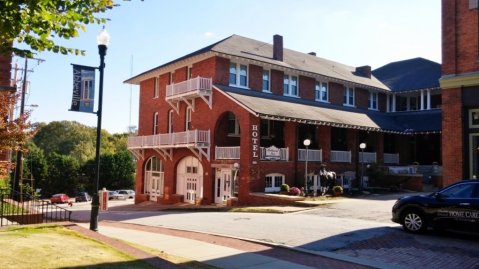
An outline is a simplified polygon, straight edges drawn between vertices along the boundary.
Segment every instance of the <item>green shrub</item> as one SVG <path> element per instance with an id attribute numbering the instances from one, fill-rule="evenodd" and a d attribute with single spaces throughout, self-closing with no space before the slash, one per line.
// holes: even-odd
<path id="1" fill-rule="evenodd" d="M 290 186 L 287 184 L 282 184 L 281 187 L 281 192 L 284 192 L 289 193 L 290 189 Z"/>
<path id="2" fill-rule="evenodd" d="M 333 193 L 338 194 L 343 194 L 343 190 L 342 186 L 336 185 L 337 186 L 333 186 Z"/>

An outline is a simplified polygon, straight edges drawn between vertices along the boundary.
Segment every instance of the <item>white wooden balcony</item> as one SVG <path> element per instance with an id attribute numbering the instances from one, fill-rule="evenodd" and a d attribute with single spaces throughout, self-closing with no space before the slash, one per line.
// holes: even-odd
<path id="1" fill-rule="evenodd" d="M 313 161 L 322 162 L 322 150 L 311 149 L 305 150 L 307 149 L 298 149 L 298 161 L 305 161 L 306 159 L 306 151 L 308 156 L 307 160 L 309 161 Z"/>
<path id="2" fill-rule="evenodd" d="M 217 147 L 216 145 L 215 150 L 215 159 L 217 160 L 226 159 L 224 160 L 240 159 L 240 148 L 239 146 L 229 147 Z"/>
<path id="3" fill-rule="evenodd" d="M 128 148 L 135 156 L 135 157 L 143 159 L 144 150 L 149 149 L 153 149 L 166 158 L 172 159 L 173 149 L 178 148 L 189 148 L 199 159 L 203 156 L 210 160 L 209 152 L 210 152 L 210 130 L 188 130 L 190 131 L 171 133 L 143 136 L 130 136 L 128 139 Z"/>
<path id="4" fill-rule="evenodd" d="M 377 161 L 377 156 L 376 152 L 359 152 L 359 163 L 376 163 Z"/>
<path id="5" fill-rule="evenodd" d="M 330 156 L 331 162 L 336 162 L 351 163 L 351 151 L 341 151 L 331 150 L 331 154 Z"/>
<path id="6" fill-rule="evenodd" d="M 399 153 L 384 153 L 384 164 L 399 164 Z"/>
<path id="7" fill-rule="evenodd" d="M 174 108 L 177 113 L 179 113 L 179 103 L 182 101 L 186 103 L 194 112 L 195 108 L 195 99 L 199 97 L 207 103 L 210 108 L 212 107 L 212 79 L 210 78 L 197 77 L 188 80 L 177 83 L 174 83 L 166 86 L 166 96 L 165 100 Z"/>
<path id="8" fill-rule="evenodd" d="M 271 147 L 260 147 L 260 160 L 275 161 L 289 161 L 289 148 L 277 148 L 273 146 Z"/>

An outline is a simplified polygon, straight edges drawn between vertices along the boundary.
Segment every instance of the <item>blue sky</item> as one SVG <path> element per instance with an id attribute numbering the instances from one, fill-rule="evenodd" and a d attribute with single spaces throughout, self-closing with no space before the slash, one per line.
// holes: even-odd
<path id="1" fill-rule="evenodd" d="M 285 48 L 307 53 L 314 51 L 320 57 L 353 66 L 370 65 L 374 69 L 391 62 L 421 57 L 441 63 L 441 1 L 435 0 L 334 0 L 147 0 L 143 1 L 133 0 L 129 2 L 118 1 L 121 5 L 104 14 L 111 20 L 105 26 L 111 37 L 106 57 L 102 127 L 111 133 L 125 133 L 129 125 L 138 126 L 138 86 L 132 86 L 122 83 L 128 78 L 177 58 L 234 34 L 272 43 L 273 34 L 281 34 Z M 35 56 L 46 61 L 40 63 L 30 59 L 28 69 L 34 69 L 28 75 L 30 85 L 26 100 L 27 105 L 38 105 L 32 112 L 31 121 L 36 122 L 46 122 L 66 120 L 74 120 L 89 126 L 96 126 L 97 115 L 69 111 L 72 94 L 72 63 L 91 66 L 99 66 L 99 60 L 96 36 L 103 26 L 91 25 L 78 38 L 70 40 L 58 40 L 60 44 L 86 50 L 87 56 L 66 56 L 45 52 Z M 23 68 L 24 60 L 15 57 L 13 61 Z"/>

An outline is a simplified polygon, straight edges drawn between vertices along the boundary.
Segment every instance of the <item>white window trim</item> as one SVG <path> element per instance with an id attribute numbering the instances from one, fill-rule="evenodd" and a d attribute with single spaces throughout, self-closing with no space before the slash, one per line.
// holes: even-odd
<path id="1" fill-rule="evenodd" d="M 324 82 L 317 80 L 315 82 L 315 101 L 326 103 L 329 103 L 329 84 L 328 82 Z M 326 84 L 326 100 L 321 99 L 322 97 L 322 87 L 321 87 L 323 83 Z M 319 92 L 320 99 L 316 98 L 316 93 Z M 319 84 L 320 90 L 318 91 L 316 87 L 319 82 Z"/>
<path id="2" fill-rule="evenodd" d="M 191 130 L 191 125 L 192 111 L 191 107 L 186 107 L 185 116 L 185 131 Z"/>
<path id="3" fill-rule="evenodd" d="M 189 73 L 187 75 L 189 80 L 190 79 L 192 78 L 192 71 L 193 67 L 192 66 L 188 66 L 187 72 Z"/>
<path id="4" fill-rule="evenodd" d="M 159 77 L 155 77 L 154 86 L 154 98 L 159 98 Z"/>
<path id="5" fill-rule="evenodd" d="M 176 72 L 170 72 L 170 85 L 173 84 L 174 84 L 175 80 L 174 81 L 175 73 Z"/>
<path id="6" fill-rule="evenodd" d="M 470 109 L 468 112 L 469 116 L 468 119 L 469 117 L 468 124 L 469 128 L 479 128 L 479 124 L 473 124 L 473 113 L 479 113 L 479 109 Z"/>
<path id="7" fill-rule="evenodd" d="M 368 108 L 369 110 L 373 110 L 378 111 L 379 109 L 379 96 L 378 92 L 369 91 L 368 104 Z M 377 107 L 372 107 L 373 101 L 372 103 L 373 97 L 374 96 L 375 96 L 376 106 Z"/>
<path id="8" fill-rule="evenodd" d="M 248 84 L 249 86 L 249 68 L 248 64 L 244 64 L 235 62 L 230 62 L 230 66 L 228 70 L 228 80 L 231 73 L 229 71 L 231 67 L 231 63 L 235 65 L 236 73 L 236 84 L 231 84 L 229 81 L 229 86 L 232 86 L 240 88 L 249 89 Z M 240 81 L 241 75 L 240 76 L 241 66 L 246 66 L 246 86 L 240 85 Z"/>
<path id="9" fill-rule="evenodd" d="M 280 173 L 271 173 L 266 175 L 265 175 L 264 179 L 265 185 L 265 192 L 279 192 L 281 189 L 281 185 L 285 183 L 285 175 Z M 275 183 L 275 177 L 282 177 L 282 182 L 280 186 L 277 186 L 273 183 Z M 270 187 L 266 187 L 266 179 L 267 177 L 271 177 L 272 179 L 272 186 Z"/>
<path id="10" fill-rule="evenodd" d="M 158 112 L 155 112 L 153 116 L 153 133 L 154 135 L 158 134 L 159 120 L 159 116 Z"/>
<path id="11" fill-rule="evenodd" d="M 266 93 L 271 93 L 271 74 L 270 70 L 264 69 L 263 68 L 262 77 L 262 91 Z M 264 82 L 263 76 L 264 72 L 268 72 L 268 89 L 263 89 L 263 80 Z"/>
<path id="12" fill-rule="evenodd" d="M 286 74 L 284 74 L 283 77 L 283 96 L 285 96 L 299 98 L 299 77 L 294 75 Z M 296 79 L 296 91 L 297 95 L 295 95 L 291 94 L 292 90 L 292 86 L 291 82 L 293 77 L 297 78 Z M 284 91 L 284 80 L 285 76 L 288 76 L 288 91 L 286 94 Z"/>
<path id="13" fill-rule="evenodd" d="M 349 90 L 346 89 L 352 89 L 352 92 L 353 104 L 345 103 L 343 103 L 343 106 L 354 107 L 355 107 L 355 88 L 353 87 L 344 86 L 343 91 L 343 98 L 345 92 L 348 93 L 347 96 L 346 100 L 349 100 Z"/>
<path id="14" fill-rule="evenodd" d="M 173 114 L 174 114 L 173 110 L 169 110 L 168 115 L 168 133 L 173 133 Z"/>

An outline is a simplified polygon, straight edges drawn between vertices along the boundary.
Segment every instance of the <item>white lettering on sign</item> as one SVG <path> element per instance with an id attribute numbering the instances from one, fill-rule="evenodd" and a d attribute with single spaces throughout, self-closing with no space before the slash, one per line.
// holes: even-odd
<path id="1" fill-rule="evenodd" d="M 259 156 L 259 139 L 257 138 L 259 135 L 258 125 L 252 125 L 251 131 L 252 141 L 252 157 L 254 158 L 258 158 Z"/>

